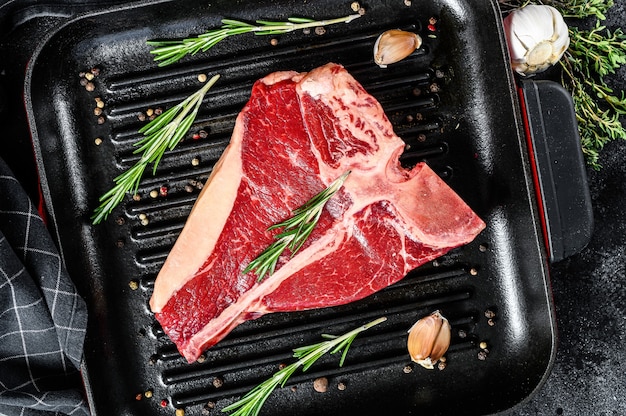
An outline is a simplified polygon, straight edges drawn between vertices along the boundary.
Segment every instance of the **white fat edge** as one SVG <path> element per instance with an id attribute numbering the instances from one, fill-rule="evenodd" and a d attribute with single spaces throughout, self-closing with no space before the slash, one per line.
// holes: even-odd
<path id="1" fill-rule="evenodd" d="M 185 225 L 168 256 L 156 279 L 153 294 L 150 302 L 151 310 L 155 313 L 159 313 L 171 297 L 189 281 L 196 276 L 198 271 L 212 252 L 229 216 L 237 196 L 237 190 L 243 177 L 241 156 L 242 140 L 241 123 L 236 123 L 231 141 L 214 167 L 195 203 Z"/>

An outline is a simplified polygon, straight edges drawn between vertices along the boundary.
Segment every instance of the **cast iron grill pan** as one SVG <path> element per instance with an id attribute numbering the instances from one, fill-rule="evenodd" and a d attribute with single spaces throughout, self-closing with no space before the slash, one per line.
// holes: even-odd
<path id="1" fill-rule="evenodd" d="M 191 1 L 137 3 L 75 18 L 49 36 L 35 54 L 27 74 L 26 100 L 50 223 L 69 271 L 88 302 L 90 315 L 84 361 L 85 383 L 94 415 L 173 415 L 175 408 L 184 408 L 187 415 L 214 414 L 292 360 L 291 348 L 318 342 L 322 333 L 339 334 L 384 315 L 388 321 L 358 336 L 340 369 L 337 356 L 324 357 L 306 373 L 297 373 L 265 402 L 263 415 L 400 414 L 487 414 L 510 408 L 528 397 L 544 380 L 554 358 L 555 332 L 547 272 L 547 261 L 513 79 L 508 66 L 497 4 L 488 1 L 472 2 L 442 0 L 363 4 L 368 13 L 351 23 L 327 27 L 325 35 L 294 33 L 280 36 L 278 45 L 270 46 L 269 37 L 244 36 L 224 41 L 208 51 L 162 69 L 153 64 L 146 39 L 184 37 L 218 26 L 221 18 L 282 20 L 290 16 L 329 18 L 352 13 L 348 3 L 325 0 L 313 3 L 278 1 L 267 2 L 217 1 L 209 5 Z M 420 268 L 392 287 L 350 305 L 296 313 L 273 314 L 243 324 L 191 366 L 184 361 L 153 318 L 148 305 L 155 277 L 181 229 L 201 187 L 228 142 L 236 116 L 246 102 L 253 82 L 275 70 L 306 71 L 331 61 L 341 63 L 381 102 L 398 135 L 407 143 L 403 164 L 426 161 L 488 224 L 474 242 Z M 137 115 L 149 108 L 169 108 L 200 88 L 197 74 L 223 76 L 207 95 L 194 127 L 176 149 L 164 157 L 155 176 L 146 175 L 139 189 L 140 200 L 128 197 L 103 224 L 92 226 L 90 218 L 100 196 L 112 186 L 112 179 L 137 161 L 133 145 L 143 124 Z M 417 319 L 439 308 L 452 321 L 453 337 L 445 370 L 428 371 L 412 365 L 406 352 L 406 332 Z M 382 69 L 373 64 L 371 47 L 382 30 L 401 28 L 421 33 L 425 47 L 401 63 Z M 99 68 L 92 93 L 81 86 L 79 73 Z M 311 381 L 322 375 L 330 380 L 327 393 L 314 392 Z M 93 114 L 95 96 L 105 101 L 104 123 Z M 436 32 L 430 32 L 426 26 L 430 16 L 438 19 Z M 209 136 L 196 140 L 191 136 L 203 129 Z M 164 187 L 168 195 L 149 196 Z M 496 313 L 490 324 L 484 311 Z M 488 353 L 478 346 L 485 341 Z"/>

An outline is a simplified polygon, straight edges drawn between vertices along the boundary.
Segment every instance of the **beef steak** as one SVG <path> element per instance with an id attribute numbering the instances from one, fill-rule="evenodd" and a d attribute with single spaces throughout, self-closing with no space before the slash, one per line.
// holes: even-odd
<path id="1" fill-rule="evenodd" d="M 424 162 L 406 170 L 398 163 L 405 144 L 395 134 L 379 103 L 340 65 L 330 63 L 306 73 L 286 72 L 273 73 L 255 83 L 249 101 L 239 115 L 229 145 L 215 167 L 157 278 L 150 304 L 158 321 L 186 359 L 191 363 L 207 348 L 215 344 L 240 323 L 275 311 L 293 311 L 338 305 L 361 299 L 399 280 L 416 267 L 474 239 L 486 225 Z M 341 189 L 327 204 L 315 229 L 300 251 L 292 257 L 286 252 L 280 259 L 275 273 L 259 282 L 254 272 L 242 274 L 248 263 L 270 244 L 279 230 L 266 231 L 269 227 L 290 217 L 291 213 L 347 170 L 352 171 Z"/>

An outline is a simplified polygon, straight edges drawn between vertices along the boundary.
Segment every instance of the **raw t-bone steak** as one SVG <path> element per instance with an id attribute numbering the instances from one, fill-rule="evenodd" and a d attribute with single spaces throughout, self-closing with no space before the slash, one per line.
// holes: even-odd
<path id="1" fill-rule="evenodd" d="M 273 73 L 255 83 L 249 101 L 237 118 L 230 144 L 215 167 L 157 278 L 150 304 L 164 330 L 189 362 L 194 362 L 203 350 L 215 344 L 239 324 L 271 312 L 294 311 L 345 304 L 363 298 L 400 280 L 412 269 L 474 239 L 486 225 L 424 162 L 409 170 L 400 166 L 399 159 L 405 145 L 395 133 L 380 105 L 342 66 L 331 63 L 306 73 L 286 72 Z M 292 212 L 348 170 L 352 171 L 343 186 L 326 205 L 318 224 L 304 246 L 292 257 L 287 253 L 283 254 L 274 273 L 259 283 L 255 273 L 242 274 L 248 263 L 269 245 L 280 229 L 267 232 L 267 228 L 292 216 Z"/>

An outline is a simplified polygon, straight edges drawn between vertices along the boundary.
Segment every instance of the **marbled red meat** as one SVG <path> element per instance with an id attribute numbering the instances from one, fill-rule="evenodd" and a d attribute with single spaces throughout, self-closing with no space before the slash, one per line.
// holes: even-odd
<path id="1" fill-rule="evenodd" d="M 284 72 L 274 73 L 254 83 L 249 101 L 237 118 L 230 144 L 215 167 L 156 280 L 151 307 L 162 327 L 188 361 L 192 362 L 207 348 L 215 344 L 240 323 L 275 311 L 294 311 L 345 304 L 361 299 L 401 279 L 412 269 L 474 239 L 486 225 L 424 162 L 406 170 L 398 163 L 405 144 L 395 134 L 379 103 L 340 65 L 328 64 L 306 73 Z M 340 191 L 329 201 L 316 228 L 300 251 L 292 257 L 283 255 L 274 274 L 258 282 L 255 273 L 241 274 L 249 262 L 271 243 L 278 230 L 268 232 L 267 228 L 290 217 L 293 210 L 303 204 L 348 170 L 352 171 Z"/>

